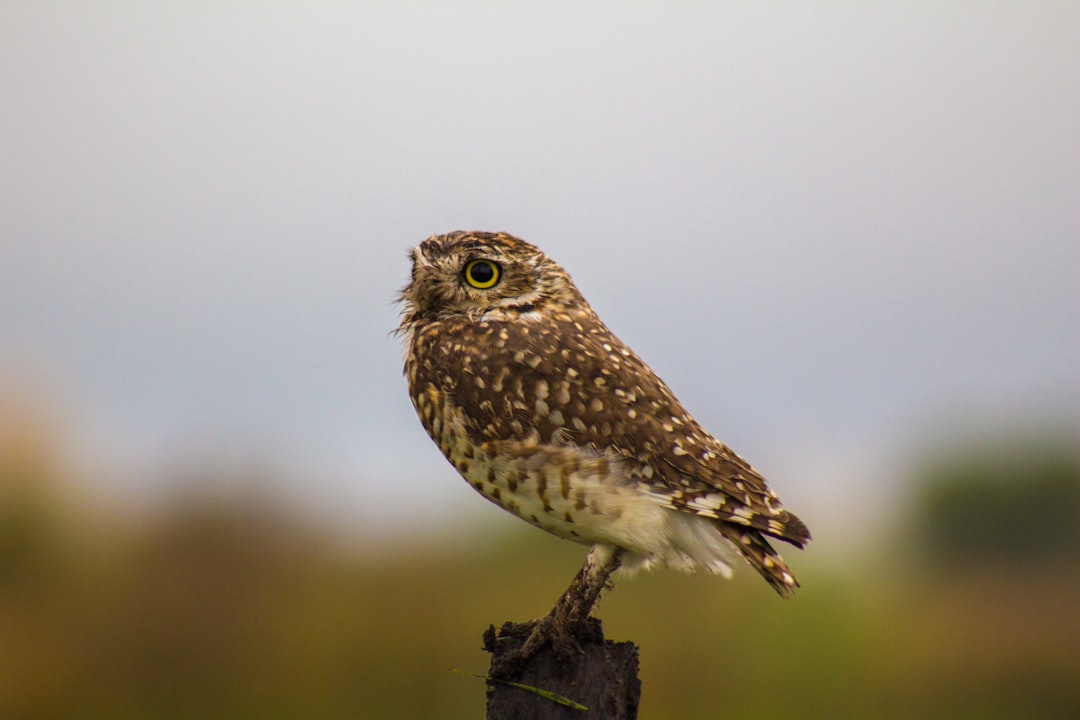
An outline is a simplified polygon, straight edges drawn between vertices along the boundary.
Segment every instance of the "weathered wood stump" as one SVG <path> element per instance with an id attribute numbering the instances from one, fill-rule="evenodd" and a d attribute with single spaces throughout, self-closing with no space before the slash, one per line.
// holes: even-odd
<path id="1" fill-rule="evenodd" d="M 638 677 L 638 648 L 631 642 L 616 642 L 605 640 L 599 619 L 589 618 L 585 631 L 576 637 L 580 651 L 561 658 L 551 646 L 545 646 L 525 662 L 512 674 L 489 682 L 487 701 L 487 720 L 636 720 L 642 685 Z M 484 634 L 484 647 L 492 656 L 492 669 L 503 658 L 523 645 L 526 637 L 522 627 L 507 622 L 498 632 L 492 625 Z M 532 688 L 564 698 L 588 709 L 583 710 L 526 688 Z M 511 683 L 527 686 L 523 689 Z"/>

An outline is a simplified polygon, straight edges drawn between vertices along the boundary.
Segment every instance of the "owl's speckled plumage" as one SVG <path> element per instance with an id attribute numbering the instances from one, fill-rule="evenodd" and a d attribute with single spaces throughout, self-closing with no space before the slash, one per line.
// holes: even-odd
<path id="1" fill-rule="evenodd" d="M 802 547 L 811 537 L 804 523 L 783 508 L 760 474 L 698 424 L 651 369 L 604 325 L 562 268 L 534 246 L 504 233 L 456 232 L 427 239 L 412 251 L 412 279 L 402 292 L 406 374 L 413 403 L 426 430 L 458 472 L 487 499 L 539 528 L 591 546 L 590 563 L 611 568 L 662 566 L 730 575 L 733 548 L 782 595 L 790 595 L 799 583 L 765 538 L 769 536 Z M 494 283 L 483 290 L 466 278 L 465 267 L 477 260 L 494 264 Z M 484 267 L 481 280 L 491 281 Z"/>

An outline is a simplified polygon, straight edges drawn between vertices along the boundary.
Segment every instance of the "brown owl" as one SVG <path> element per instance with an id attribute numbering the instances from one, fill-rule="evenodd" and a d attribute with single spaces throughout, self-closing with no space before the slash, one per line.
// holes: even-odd
<path id="1" fill-rule="evenodd" d="M 601 321 L 563 269 L 535 246 L 504 233 L 456 232 L 429 238 L 411 251 L 412 279 L 402 292 L 405 368 L 411 399 L 425 429 L 457 471 L 484 497 L 538 528 L 590 547 L 586 564 L 549 615 L 539 621 L 525 648 L 533 648 L 587 618 L 614 569 L 666 567 L 731 576 L 733 556 L 742 556 L 780 595 L 789 596 L 799 584 L 765 536 L 803 547 L 811 538 L 807 527 L 783 506 L 758 472 L 694 420 L 659 377 Z"/>

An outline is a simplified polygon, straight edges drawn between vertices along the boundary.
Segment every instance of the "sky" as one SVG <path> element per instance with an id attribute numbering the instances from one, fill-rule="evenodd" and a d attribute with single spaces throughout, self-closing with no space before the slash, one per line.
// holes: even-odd
<path id="1" fill-rule="evenodd" d="M 0 13 L 0 393 L 49 404 L 107 492 L 145 498 L 190 481 L 200 466 L 274 470 L 295 503 L 366 534 L 464 526 L 494 513 L 456 475 L 423 433 L 406 396 L 393 300 L 408 276 L 407 249 L 432 234 L 459 229 L 505 230 L 539 245 L 566 268 L 608 325 L 658 372 L 703 424 L 764 472 L 786 503 L 810 523 L 871 524 L 922 452 L 939 438 L 1053 421 L 1080 428 L 1080 7 L 1071 2 L 979 3 L 542 3 L 89 3 L 4 1 Z"/>

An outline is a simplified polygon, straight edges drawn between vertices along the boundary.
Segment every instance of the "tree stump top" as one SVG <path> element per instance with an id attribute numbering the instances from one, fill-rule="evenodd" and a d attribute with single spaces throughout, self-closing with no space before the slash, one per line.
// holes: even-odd
<path id="1" fill-rule="evenodd" d="M 642 685 L 638 677 L 638 648 L 631 642 L 614 642 L 605 639 L 599 619 L 589 618 L 587 632 L 577 638 L 580 651 L 569 658 L 562 658 L 548 645 L 527 660 L 515 676 L 489 681 L 486 720 L 636 720 Z M 492 654 L 493 665 L 502 656 L 520 648 L 526 640 L 511 622 L 498 631 L 492 626 L 484 634 L 484 649 Z M 535 691 L 553 694 L 588 709 L 583 710 Z"/>

